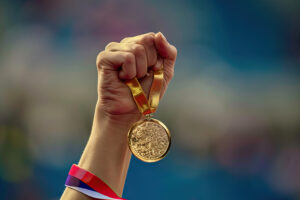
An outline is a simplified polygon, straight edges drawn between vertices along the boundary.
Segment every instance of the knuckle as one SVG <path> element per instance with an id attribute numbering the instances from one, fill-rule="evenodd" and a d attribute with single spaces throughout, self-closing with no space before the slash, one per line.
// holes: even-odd
<path id="1" fill-rule="evenodd" d="M 131 53 L 126 53 L 125 56 L 125 62 L 129 63 L 133 63 L 135 59 L 134 55 Z"/>
<path id="2" fill-rule="evenodd" d="M 141 45 L 134 45 L 133 49 L 133 53 L 136 55 L 139 55 L 144 54 L 145 50 L 143 46 Z"/>
<path id="3" fill-rule="evenodd" d="M 111 42 L 107 44 L 105 48 L 107 51 L 107 49 L 111 49 L 116 43 L 117 42 Z"/>
<path id="4" fill-rule="evenodd" d="M 98 53 L 96 60 L 96 65 L 99 70 L 102 63 L 102 61 L 105 56 L 105 51 L 100 51 L 102 52 Z"/>
<path id="5" fill-rule="evenodd" d="M 119 42 L 125 42 L 129 40 L 129 37 L 126 37 L 124 38 Z"/>
<path id="6" fill-rule="evenodd" d="M 149 35 L 153 37 L 155 36 L 155 33 L 153 32 L 148 32 L 147 35 Z"/>
<path id="7" fill-rule="evenodd" d="M 146 34 L 148 35 L 146 35 L 142 38 L 142 42 L 147 45 L 151 45 L 150 46 L 154 44 L 154 35 Z"/>

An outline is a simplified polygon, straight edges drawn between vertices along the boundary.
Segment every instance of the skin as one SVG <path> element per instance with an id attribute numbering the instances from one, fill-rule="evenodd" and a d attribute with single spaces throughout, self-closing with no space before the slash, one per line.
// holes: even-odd
<path id="1" fill-rule="evenodd" d="M 164 81 L 160 96 L 162 97 L 166 90 L 168 85 L 172 78 L 174 73 L 174 65 L 176 60 L 177 52 L 176 48 L 168 42 L 162 33 L 151 33 L 125 38 L 119 42 L 112 42 L 107 45 L 105 49 L 98 54 L 96 63 L 98 72 L 98 98 L 96 106 L 91 134 L 80 160 L 78 166 L 93 173 L 105 182 L 120 196 L 122 195 L 126 177 L 131 157 L 131 153 L 128 147 L 127 140 L 127 133 L 133 123 L 139 120 L 144 116 L 139 112 L 128 87 L 123 81 L 127 79 L 138 78 L 146 94 L 149 93 L 153 77 L 152 75 L 153 71 L 158 70 L 163 66 L 164 74 Z M 70 188 L 66 188 L 61 198 L 62 200 L 92 199 L 85 195 Z"/>

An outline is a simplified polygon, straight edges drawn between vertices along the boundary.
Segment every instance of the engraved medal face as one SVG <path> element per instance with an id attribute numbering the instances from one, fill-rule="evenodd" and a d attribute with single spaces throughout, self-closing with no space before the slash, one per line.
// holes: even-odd
<path id="1" fill-rule="evenodd" d="M 128 136 L 128 141 L 129 147 L 132 153 L 139 159 L 145 162 L 155 162 L 160 160 L 165 157 L 170 147 L 171 141 L 170 133 L 166 126 L 161 122 L 155 119 L 147 119 L 141 120 L 137 122 L 133 125 L 129 131 Z"/>

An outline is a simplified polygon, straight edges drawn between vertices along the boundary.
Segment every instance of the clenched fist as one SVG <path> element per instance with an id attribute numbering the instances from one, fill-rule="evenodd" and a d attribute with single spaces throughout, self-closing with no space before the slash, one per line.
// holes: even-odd
<path id="1" fill-rule="evenodd" d="M 138 78 L 144 90 L 146 95 L 149 93 L 153 77 L 153 71 L 160 70 L 163 66 L 164 78 L 163 87 L 161 91 L 161 98 L 174 74 L 174 66 L 177 54 L 176 48 L 167 41 L 161 32 L 158 33 L 148 33 L 132 37 L 125 38 L 119 42 L 112 42 L 107 45 L 104 51 L 99 53 L 96 61 L 98 72 L 98 100 L 97 105 L 104 113 L 110 117 L 120 117 L 120 121 L 122 116 L 130 116 L 136 120 L 140 118 L 141 116 L 133 99 L 130 91 L 124 80 L 136 77 Z"/>

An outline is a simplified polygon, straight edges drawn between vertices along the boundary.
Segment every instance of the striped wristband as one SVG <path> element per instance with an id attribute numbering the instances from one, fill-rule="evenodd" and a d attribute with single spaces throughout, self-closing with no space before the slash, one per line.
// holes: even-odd
<path id="1" fill-rule="evenodd" d="M 68 187 L 78 191 L 88 196 L 96 199 L 109 200 L 125 200 L 117 195 L 111 188 L 98 177 L 95 175 L 81 168 L 74 164 L 73 164 L 70 170 L 67 178 L 65 184 Z"/>

